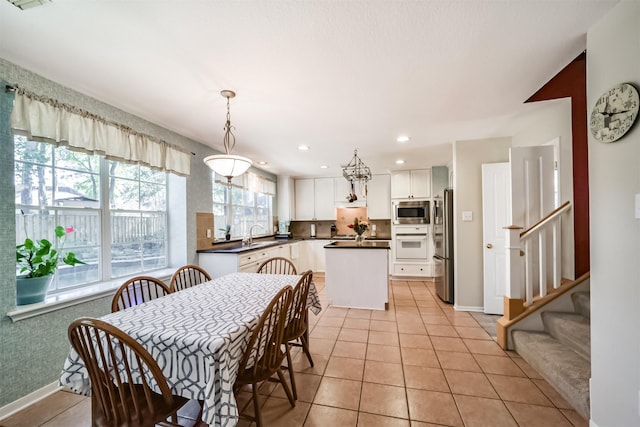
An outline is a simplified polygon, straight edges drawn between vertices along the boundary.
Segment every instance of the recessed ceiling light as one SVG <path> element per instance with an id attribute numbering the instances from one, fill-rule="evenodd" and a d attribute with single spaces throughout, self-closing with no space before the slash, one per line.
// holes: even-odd
<path id="1" fill-rule="evenodd" d="M 397 137 L 397 142 L 402 143 L 407 142 L 411 139 L 407 136 L 405 135 L 401 135 Z"/>
<path id="2" fill-rule="evenodd" d="M 400 159 L 398 161 L 397 159 L 395 163 L 398 164 L 404 164 L 405 162 L 404 160 Z"/>
<path id="3" fill-rule="evenodd" d="M 266 165 L 269 164 L 265 161 L 259 161 L 258 164 L 261 165 Z"/>
<path id="4" fill-rule="evenodd" d="M 307 151 L 311 148 L 309 146 L 303 145 L 299 145 L 298 148 L 298 150 L 303 151 Z"/>
<path id="5" fill-rule="evenodd" d="M 320 168 L 322 169 L 326 169 L 329 167 L 326 165 L 321 165 Z"/>

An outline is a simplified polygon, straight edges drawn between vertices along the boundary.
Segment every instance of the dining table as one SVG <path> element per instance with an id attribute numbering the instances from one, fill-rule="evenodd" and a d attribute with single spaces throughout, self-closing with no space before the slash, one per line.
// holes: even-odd
<path id="1" fill-rule="evenodd" d="M 215 426 L 235 426 L 240 418 L 233 390 L 241 359 L 245 351 L 252 332 L 258 324 L 261 315 L 273 297 L 285 286 L 295 287 L 301 275 L 244 273 L 232 273 L 174 293 L 113 313 L 108 314 L 100 318 L 125 332 L 141 344 L 157 362 L 164 375 L 173 394 L 202 401 L 202 421 Z M 90 395 L 91 389 L 89 378 L 83 361 L 72 347 L 63 367 L 59 384 L 85 395 Z M 312 282 L 307 302 L 308 309 L 317 315 L 322 309 L 316 287 Z"/>

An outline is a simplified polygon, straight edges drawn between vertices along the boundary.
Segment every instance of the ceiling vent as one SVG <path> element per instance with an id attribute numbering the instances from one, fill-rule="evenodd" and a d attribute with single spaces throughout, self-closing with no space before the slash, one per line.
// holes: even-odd
<path id="1" fill-rule="evenodd" d="M 22 10 L 24 10 L 43 5 L 51 2 L 51 0 L 6 0 L 10 3 Z"/>

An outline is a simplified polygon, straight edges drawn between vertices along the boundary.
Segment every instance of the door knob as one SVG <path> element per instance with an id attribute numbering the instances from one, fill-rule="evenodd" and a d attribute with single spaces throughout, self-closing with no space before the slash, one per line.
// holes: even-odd
<path id="1" fill-rule="evenodd" d="M 493 245 L 490 243 L 486 245 L 486 248 L 490 249 L 493 248 Z"/>

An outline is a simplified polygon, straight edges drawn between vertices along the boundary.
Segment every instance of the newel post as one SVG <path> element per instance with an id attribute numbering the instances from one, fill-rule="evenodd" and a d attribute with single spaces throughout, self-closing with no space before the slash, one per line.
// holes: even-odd
<path id="1" fill-rule="evenodd" d="M 504 316 L 509 320 L 513 319 L 524 311 L 524 293 L 522 263 L 521 257 L 522 251 L 521 247 L 520 234 L 522 227 L 513 225 L 504 228 L 506 231 L 506 276 L 507 284 L 506 295 L 504 298 Z"/>

